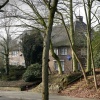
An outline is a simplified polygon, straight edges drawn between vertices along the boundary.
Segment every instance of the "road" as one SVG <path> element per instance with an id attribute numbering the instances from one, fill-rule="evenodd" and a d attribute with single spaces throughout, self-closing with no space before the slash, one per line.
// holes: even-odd
<path id="1" fill-rule="evenodd" d="M 42 97 L 40 93 L 29 92 L 25 91 L 0 91 L 0 100 L 41 100 L 41 96 Z M 48 100 L 100 100 L 100 99 L 88 99 L 84 98 L 86 99 L 82 98 L 74 98 L 65 96 L 61 96 L 54 94 L 50 94 L 49 98 L 51 98 Z"/>

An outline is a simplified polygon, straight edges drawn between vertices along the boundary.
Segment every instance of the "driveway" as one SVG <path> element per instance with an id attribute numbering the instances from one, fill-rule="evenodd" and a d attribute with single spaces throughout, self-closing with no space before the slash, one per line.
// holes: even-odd
<path id="1" fill-rule="evenodd" d="M 41 100 L 42 95 L 39 93 L 30 92 L 24 91 L 0 91 L 0 100 Z M 49 97 L 50 99 L 48 100 L 100 100 L 100 99 L 93 99 L 79 98 L 74 98 L 65 96 L 61 96 L 54 94 L 50 94 Z"/>

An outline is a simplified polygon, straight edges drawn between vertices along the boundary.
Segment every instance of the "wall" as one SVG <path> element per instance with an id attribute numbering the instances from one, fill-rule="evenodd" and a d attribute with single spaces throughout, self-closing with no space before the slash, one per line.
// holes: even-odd
<path id="1" fill-rule="evenodd" d="M 68 73 L 72 72 L 72 59 L 70 60 L 67 59 L 67 55 L 59 55 L 60 60 L 64 60 L 64 73 L 68 74 Z M 49 50 L 49 57 L 50 61 L 49 62 L 49 66 L 52 72 L 52 73 L 56 73 L 58 71 L 55 71 L 54 64 L 54 60 L 55 60 L 52 56 L 51 52 Z M 68 46 L 67 50 L 68 52 L 67 51 L 68 55 L 71 55 L 71 50 Z"/>
<path id="2" fill-rule="evenodd" d="M 23 55 L 21 51 L 18 51 L 18 54 L 14 55 L 12 55 L 11 51 L 10 54 L 9 59 L 10 57 L 9 61 L 11 65 L 20 65 L 25 66 L 25 61 Z"/>

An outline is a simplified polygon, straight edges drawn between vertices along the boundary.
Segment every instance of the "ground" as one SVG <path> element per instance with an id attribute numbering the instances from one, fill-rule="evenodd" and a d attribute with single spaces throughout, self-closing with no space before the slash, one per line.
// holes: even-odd
<path id="1" fill-rule="evenodd" d="M 70 86 L 69 86 L 65 89 L 61 91 L 60 95 L 63 95 L 75 97 L 88 98 L 96 98 L 100 99 L 100 87 L 99 89 L 100 85 L 100 75 L 97 75 L 98 91 L 97 89 L 97 92 L 94 86 L 93 77 L 89 77 L 89 79 L 91 82 L 87 85 L 86 85 L 84 80 L 82 78 L 82 80 L 77 82 Z"/>
<path id="2" fill-rule="evenodd" d="M 84 80 L 84 79 L 78 81 L 73 84 L 69 85 L 66 89 L 63 90 L 58 94 L 63 95 L 75 97 L 88 98 L 96 98 L 100 99 L 100 68 L 98 71 L 98 74 L 96 75 L 97 79 L 98 88 L 97 92 L 94 86 L 94 81 L 93 76 L 88 76 L 89 83 L 87 86 L 85 81 Z"/>
<path id="3" fill-rule="evenodd" d="M 94 88 L 93 76 L 88 76 L 89 83 L 87 86 L 86 84 L 84 80 L 85 79 L 81 79 L 74 83 L 70 85 L 69 85 L 65 88 L 59 92 L 58 84 L 62 81 L 60 80 L 66 75 L 64 74 L 63 76 L 59 75 L 50 75 L 49 78 L 49 89 L 51 94 L 53 92 L 59 94 L 57 95 L 69 96 L 73 97 L 86 98 L 96 98 L 100 99 L 100 74 L 98 74 L 96 75 L 97 79 L 98 86 L 98 90 L 96 92 L 95 86 Z M 34 91 L 41 92 L 42 90 L 42 84 L 39 85 L 35 88 L 30 91 Z"/>
<path id="4" fill-rule="evenodd" d="M 81 79 L 70 85 L 69 85 L 65 88 L 59 92 L 59 84 L 62 80 L 64 76 L 65 77 L 66 74 L 62 75 L 63 76 L 59 75 L 55 74 L 56 75 L 50 75 L 49 78 L 49 87 L 50 93 L 53 92 L 54 92 L 59 95 L 69 96 L 74 97 L 89 98 L 96 98 L 100 99 L 100 72 L 99 70 L 97 76 L 96 74 L 97 80 L 98 88 L 97 92 L 94 86 L 93 76 L 88 76 L 89 83 L 87 86 L 86 84 L 84 80 L 85 79 Z M 18 86 L 24 84 L 24 85 L 28 84 L 26 85 L 33 84 L 31 83 L 20 81 L 14 82 L 16 81 L 10 82 L 12 81 L 8 82 L 7 81 L 3 82 L 5 81 L 0 81 L 0 86 L 9 86 L 7 87 L 11 86 L 9 87 L 14 86 Z M 34 88 L 33 88 L 30 90 L 29 91 L 41 92 L 42 90 L 42 84 L 39 85 Z"/>

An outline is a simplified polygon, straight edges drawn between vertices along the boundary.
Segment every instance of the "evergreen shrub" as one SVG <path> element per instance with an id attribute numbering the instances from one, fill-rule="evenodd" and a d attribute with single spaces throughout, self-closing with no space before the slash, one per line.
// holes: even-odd
<path id="1" fill-rule="evenodd" d="M 42 68 L 40 64 L 36 63 L 34 64 L 32 64 L 29 66 L 28 67 L 24 74 L 23 75 L 22 79 L 23 77 L 23 81 L 24 80 L 27 82 L 35 81 L 39 78 L 41 77 L 42 73 Z"/>

